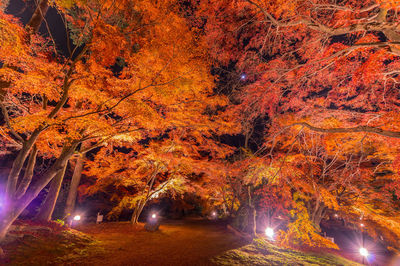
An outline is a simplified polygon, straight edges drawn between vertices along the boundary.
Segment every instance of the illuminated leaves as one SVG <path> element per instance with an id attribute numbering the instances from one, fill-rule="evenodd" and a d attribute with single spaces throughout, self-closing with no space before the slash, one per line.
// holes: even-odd
<path id="1" fill-rule="evenodd" d="M 287 232 L 280 231 L 279 237 L 279 241 L 283 246 L 292 247 L 299 247 L 305 245 L 312 247 L 322 247 L 336 249 L 340 249 L 336 244 L 321 236 L 315 228 L 311 221 L 308 213 L 304 205 L 301 201 L 297 201 L 294 208 L 290 213 L 295 220 L 289 224 Z"/>

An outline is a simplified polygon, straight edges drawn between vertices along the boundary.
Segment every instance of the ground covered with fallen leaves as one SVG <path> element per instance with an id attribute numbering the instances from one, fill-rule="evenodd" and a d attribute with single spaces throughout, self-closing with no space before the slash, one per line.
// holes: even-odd
<path id="1" fill-rule="evenodd" d="M 358 265 L 335 255 L 320 255 L 306 253 L 280 248 L 262 239 L 255 240 L 252 244 L 229 231 L 223 224 L 214 221 L 192 220 L 184 221 L 164 221 L 158 232 L 146 232 L 142 223 L 134 227 L 128 222 L 93 224 L 83 225 L 77 228 L 80 232 L 73 230 L 59 231 L 55 234 L 41 233 L 26 237 L 13 244 L 8 246 L 4 249 L 8 256 L 7 264 L 14 265 Z"/>

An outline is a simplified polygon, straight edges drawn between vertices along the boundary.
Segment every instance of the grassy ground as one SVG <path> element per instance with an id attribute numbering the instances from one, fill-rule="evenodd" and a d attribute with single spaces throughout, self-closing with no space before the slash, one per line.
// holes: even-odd
<path id="1" fill-rule="evenodd" d="M 16 241 L 5 246 L 4 251 L 8 257 L 5 260 L 0 262 L 0 265 L 65 265 L 77 263 L 91 257 L 104 252 L 104 251 L 98 241 L 78 231 L 72 230 L 65 230 L 55 233 L 44 233 L 28 234 Z"/>
<path id="2" fill-rule="evenodd" d="M 155 265 L 304 265 L 358 265 L 345 259 L 331 255 L 320 255 L 310 254 L 279 248 L 263 240 L 257 240 L 251 244 L 241 239 L 226 229 L 222 224 L 207 221 L 194 220 L 186 221 L 163 222 L 159 231 L 153 233 L 145 231 L 142 224 L 135 227 L 128 223 L 110 223 L 85 225 L 78 228 L 82 233 L 75 231 L 63 231 L 53 235 L 34 236 L 25 238 L 13 246 L 8 246 L 4 249 L 9 256 L 8 264 L 13 265 Z"/>
<path id="3" fill-rule="evenodd" d="M 213 259 L 213 262 L 219 265 L 333 265 L 361 265 L 345 259 L 341 257 L 329 254 L 320 254 L 306 253 L 278 247 L 263 239 L 256 239 L 253 243 L 240 248 L 239 249 L 231 250 Z"/>

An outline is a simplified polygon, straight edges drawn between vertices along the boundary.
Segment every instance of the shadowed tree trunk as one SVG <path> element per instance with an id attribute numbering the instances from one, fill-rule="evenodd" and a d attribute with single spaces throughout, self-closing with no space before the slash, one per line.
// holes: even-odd
<path id="1" fill-rule="evenodd" d="M 131 218 L 131 223 L 136 224 L 137 224 L 141 213 L 142 213 L 143 209 L 150 197 L 153 193 L 151 192 L 156 179 L 157 173 L 158 175 L 159 168 L 157 165 L 156 168 L 152 174 L 150 178 L 146 184 L 143 190 L 142 195 L 143 196 L 139 201 L 136 206 Z M 148 183 L 148 189 L 145 196 L 144 193 L 145 193 L 147 186 Z"/>
<path id="2" fill-rule="evenodd" d="M 252 187 L 248 186 L 248 204 L 249 210 L 248 214 L 249 224 L 248 222 L 249 227 L 250 228 L 248 228 L 250 232 L 249 232 L 252 237 L 255 237 L 256 235 L 256 210 L 254 204 L 252 200 L 251 192 L 251 188 Z"/>
<path id="3" fill-rule="evenodd" d="M 40 27 L 41 23 L 42 23 L 47 12 L 49 7 L 48 2 L 48 0 L 41 0 L 38 4 L 30 20 L 26 26 L 28 29 L 30 34 L 35 33 L 37 33 Z"/>
<path id="4" fill-rule="evenodd" d="M 320 200 L 316 200 L 313 204 L 313 202 L 307 202 L 306 205 L 309 216 L 314 225 L 317 230 L 321 230 L 320 225 L 321 221 L 325 215 L 326 209 L 325 205 Z"/>
<path id="5" fill-rule="evenodd" d="M 76 199 L 77 195 L 77 190 L 80 183 L 81 178 L 82 174 L 84 160 L 86 155 L 82 154 L 77 158 L 77 159 L 70 185 L 66 203 L 66 205 L 64 213 L 65 216 L 70 216 L 73 212 L 75 208 Z"/>
<path id="6" fill-rule="evenodd" d="M 138 220 L 140 216 L 147 201 L 146 199 L 141 199 L 138 203 L 132 215 L 131 222 L 131 223 L 136 224 L 138 223 Z"/>
<path id="7" fill-rule="evenodd" d="M 24 175 L 22 180 L 17 188 L 16 193 L 17 197 L 19 197 L 24 194 L 29 186 L 30 182 L 31 183 L 34 171 L 34 167 L 36 163 L 36 159 L 38 151 L 36 145 L 34 145 L 29 156 L 28 163 L 26 167 Z"/>
<path id="8" fill-rule="evenodd" d="M 49 191 L 44 202 L 35 218 L 36 220 L 43 221 L 50 221 L 55 207 L 62 183 L 68 163 L 65 163 L 65 164 L 64 168 L 60 171 L 56 175 L 51 182 Z"/>

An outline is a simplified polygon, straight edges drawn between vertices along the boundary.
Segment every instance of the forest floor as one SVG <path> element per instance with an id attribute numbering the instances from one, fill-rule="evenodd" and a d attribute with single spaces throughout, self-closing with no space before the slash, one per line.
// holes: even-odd
<path id="1" fill-rule="evenodd" d="M 74 231 L 78 235 L 73 238 L 68 234 L 68 239 L 61 237 L 32 238 L 16 246 L 4 250 L 11 255 L 7 264 L 14 265 L 155 265 L 304 265 L 359 265 L 338 256 L 305 253 L 277 247 L 260 238 L 252 243 L 242 239 L 226 229 L 224 225 L 214 221 L 192 220 L 182 221 L 164 221 L 157 232 L 146 232 L 142 223 L 135 227 L 126 222 L 81 225 L 77 229 L 85 234 Z"/>

